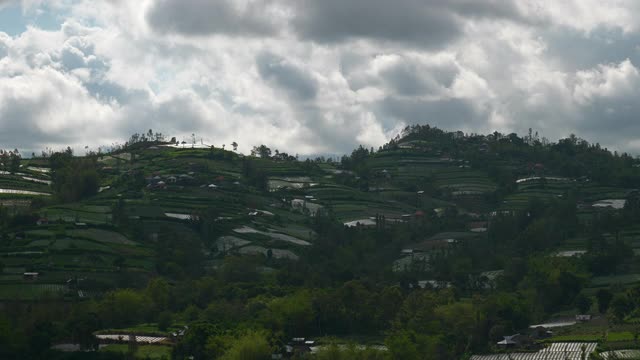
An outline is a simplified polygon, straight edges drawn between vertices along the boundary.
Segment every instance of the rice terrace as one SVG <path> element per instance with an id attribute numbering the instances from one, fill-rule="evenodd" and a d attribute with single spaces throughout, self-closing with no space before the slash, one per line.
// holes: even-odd
<path id="1" fill-rule="evenodd" d="M 0 360 L 640 360 L 640 36 L 640 2 L 636 0 L 143 0 L 0 0 Z"/>

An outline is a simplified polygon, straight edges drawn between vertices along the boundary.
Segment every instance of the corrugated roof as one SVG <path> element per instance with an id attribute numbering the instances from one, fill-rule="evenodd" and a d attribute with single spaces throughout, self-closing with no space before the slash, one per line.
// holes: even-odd
<path id="1" fill-rule="evenodd" d="M 640 350 L 635 349 L 631 349 L 629 350 L 621 350 L 605 352 L 601 353 L 602 358 L 606 360 L 607 359 L 639 359 L 640 357 Z"/>
<path id="2" fill-rule="evenodd" d="M 590 354 L 595 351 L 598 343 L 552 343 L 549 347 L 545 348 L 538 352 L 534 353 L 516 353 L 504 354 L 482 355 L 473 355 L 470 360 L 581 360 L 582 358 L 583 347 L 586 354 Z"/>

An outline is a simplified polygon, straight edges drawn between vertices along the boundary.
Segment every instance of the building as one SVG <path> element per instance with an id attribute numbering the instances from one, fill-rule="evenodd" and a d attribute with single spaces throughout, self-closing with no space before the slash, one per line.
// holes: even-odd
<path id="1" fill-rule="evenodd" d="M 26 280 L 37 280 L 39 276 L 39 273 L 37 272 L 24 272 L 23 274 L 23 278 Z"/>
<path id="2" fill-rule="evenodd" d="M 582 322 L 586 322 L 591 320 L 592 316 L 587 314 L 580 314 L 575 316 L 576 321 Z"/>
<path id="3" fill-rule="evenodd" d="M 577 360 L 588 359 L 590 355 L 595 352 L 598 343 L 551 343 L 549 346 L 544 348 L 537 352 L 509 353 L 505 353 L 485 355 L 475 355 L 471 356 L 470 360 L 557 360 Z"/>
<path id="4" fill-rule="evenodd" d="M 522 339 L 522 335 L 518 334 L 511 335 L 507 336 L 503 336 L 503 340 L 497 342 L 497 346 L 504 348 L 511 348 L 520 347 Z"/>
<path id="5" fill-rule="evenodd" d="M 311 347 L 315 346 L 315 341 L 306 339 L 301 337 L 295 337 L 297 338 L 292 338 L 290 342 L 286 346 L 286 356 L 289 357 L 300 356 L 304 354 L 308 354 L 311 353 Z"/>

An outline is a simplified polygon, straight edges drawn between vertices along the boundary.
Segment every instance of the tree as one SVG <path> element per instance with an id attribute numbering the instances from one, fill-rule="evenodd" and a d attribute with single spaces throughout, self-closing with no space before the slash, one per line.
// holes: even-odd
<path id="1" fill-rule="evenodd" d="M 391 355 L 391 359 L 396 360 L 406 360 L 421 359 L 420 351 L 418 349 L 417 344 L 412 340 L 415 339 L 415 334 L 408 332 L 398 332 L 388 337 L 385 341 Z"/>
<path id="2" fill-rule="evenodd" d="M 167 309 L 169 302 L 170 294 L 170 290 L 168 282 L 162 278 L 156 278 L 149 283 L 146 290 L 147 296 L 152 300 L 153 304 L 153 310 L 157 312 L 161 312 Z"/>
<path id="3" fill-rule="evenodd" d="M 610 309 L 611 313 L 616 321 L 620 323 L 623 321 L 627 313 L 631 312 L 632 306 L 625 294 L 617 294 L 612 300 L 610 304 Z"/>
<path id="4" fill-rule="evenodd" d="M 99 305 L 99 310 L 100 316 L 104 321 L 106 326 L 117 327 L 121 327 L 137 323 L 145 319 L 148 311 L 148 307 L 149 299 L 138 292 L 128 289 L 122 289 L 108 293 Z"/>
<path id="5" fill-rule="evenodd" d="M 608 290 L 604 289 L 599 289 L 596 294 L 596 298 L 598 302 L 598 309 L 601 314 L 602 314 L 606 313 L 609 307 L 610 303 L 613 298 L 613 294 Z"/>
<path id="6" fill-rule="evenodd" d="M 73 158 L 72 151 L 69 147 L 67 151 L 55 153 L 50 157 L 50 165 L 52 169 L 52 186 L 60 200 L 67 202 L 73 202 L 97 194 L 99 185 L 99 176 L 95 158 Z"/>
<path id="7" fill-rule="evenodd" d="M 576 298 L 574 302 L 576 307 L 578 310 L 580 314 L 586 314 L 589 310 L 591 307 L 592 303 L 592 299 L 583 294 L 579 294 Z"/>
<path id="8" fill-rule="evenodd" d="M 237 142 L 234 141 L 231 145 L 232 145 L 234 153 L 236 151 L 237 151 L 238 146 Z"/>
<path id="9" fill-rule="evenodd" d="M 265 322 L 273 328 L 284 331 L 287 336 L 295 336 L 307 332 L 314 316 L 310 294 L 306 291 L 299 291 L 292 295 L 274 299 L 267 306 L 268 314 Z"/>
<path id="10" fill-rule="evenodd" d="M 12 173 L 19 171 L 21 158 L 21 155 L 17 149 L 13 150 L 15 151 L 9 153 L 10 160 L 9 161 L 9 171 Z"/>
<path id="11" fill-rule="evenodd" d="M 172 323 L 172 315 L 169 311 L 165 311 L 160 313 L 158 317 L 157 322 L 158 329 L 162 331 L 166 331 Z"/>
<path id="12" fill-rule="evenodd" d="M 257 147 L 255 145 L 251 151 L 251 155 L 254 156 L 258 156 L 262 158 L 270 158 L 271 154 L 271 149 L 266 146 L 264 144 Z"/>
<path id="13" fill-rule="evenodd" d="M 221 355 L 221 351 L 216 351 L 213 346 L 210 346 L 209 342 L 217 337 L 223 334 L 217 327 L 208 323 L 201 322 L 190 324 L 188 330 L 173 350 L 173 359 L 213 359 L 217 358 Z"/>
<path id="14" fill-rule="evenodd" d="M 28 338 L 28 347 L 33 359 L 47 359 L 52 343 L 53 338 L 55 334 L 55 329 L 53 324 L 48 321 L 37 321 L 33 326 L 30 332 L 30 336 Z"/>
<path id="15" fill-rule="evenodd" d="M 266 333 L 257 331 L 249 331 L 236 340 L 232 341 L 229 348 L 220 359 L 225 360 L 266 360 L 271 359 L 272 349 L 268 342 Z"/>

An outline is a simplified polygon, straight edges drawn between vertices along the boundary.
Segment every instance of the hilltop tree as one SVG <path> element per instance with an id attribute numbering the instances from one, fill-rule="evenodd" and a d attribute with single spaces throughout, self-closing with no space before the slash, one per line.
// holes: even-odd
<path id="1" fill-rule="evenodd" d="M 234 153 L 236 150 L 237 152 L 238 146 L 237 141 L 236 143 L 235 141 L 231 144 L 233 148 Z"/>
<path id="2" fill-rule="evenodd" d="M 266 145 L 263 144 L 259 146 L 254 146 L 252 150 L 251 151 L 251 156 L 258 156 L 262 158 L 270 158 L 271 156 L 271 149 L 266 146 Z"/>
<path id="3" fill-rule="evenodd" d="M 17 148 L 14 151 L 9 153 L 9 171 L 12 173 L 19 171 L 21 159 L 22 157 Z"/>

